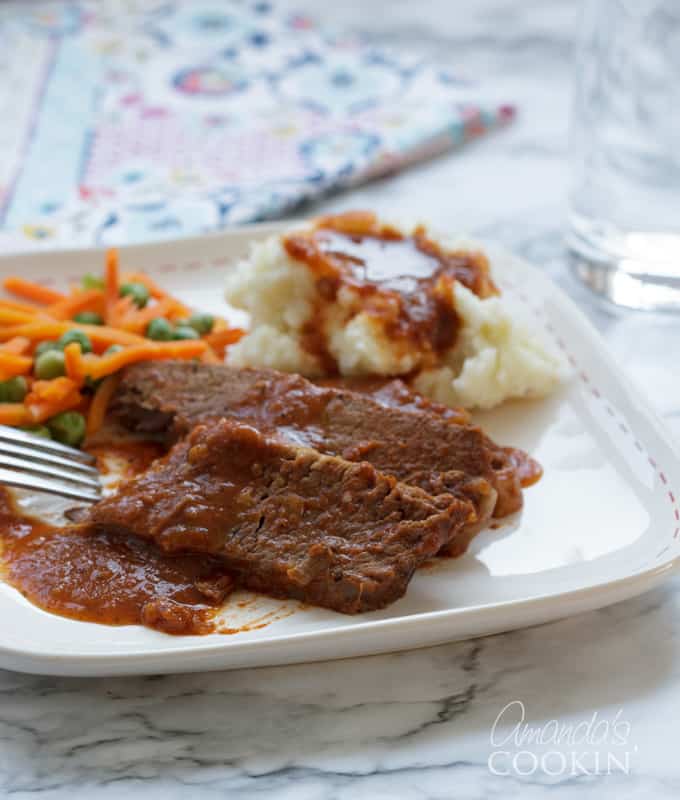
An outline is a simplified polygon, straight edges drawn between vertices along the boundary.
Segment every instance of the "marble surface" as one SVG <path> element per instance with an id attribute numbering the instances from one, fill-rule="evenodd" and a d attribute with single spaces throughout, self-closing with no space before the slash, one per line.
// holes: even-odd
<path id="1" fill-rule="evenodd" d="M 186 676 L 86 680 L 41 678 L 0 671 L 0 796 L 16 798 L 161 798 L 274 797 L 303 799 L 372 797 L 425 798 L 674 798 L 680 795 L 680 767 L 674 747 L 680 728 L 674 712 L 680 697 L 680 580 L 671 580 L 664 588 L 611 608 L 524 631 L 411 652 L 321 664 Z M 521 107 L 513 127 L 472 145 L 468 149 L 326 202 L 326 209 L 368 204 L 389 213 L 417 213 L 438 223 L 492 238 L 539 264 L 577 299 L 604 335 L 614 353 L 668 422 L 674 435 L 680 435 L 680 386 L 676 358 L 680 337 L 678 319 L 612 312 L 597 305 L 570 277 L 562 241 L 568 174 L 567 145 L 571 45 L 579 4 L 570 0 L 437 0 L 346 1 L 323 8 L 328 24 L 364 31 L 381 42 L 417 48 L 493 80 L 495 88 Z M 503 720 L 516 720 L 522 702 L 526 718 L 525 741 L 493 739 L 493 722 L 510 702 Z M 294 3 L 313 14 L 322 8 L 312 0 Z"/>

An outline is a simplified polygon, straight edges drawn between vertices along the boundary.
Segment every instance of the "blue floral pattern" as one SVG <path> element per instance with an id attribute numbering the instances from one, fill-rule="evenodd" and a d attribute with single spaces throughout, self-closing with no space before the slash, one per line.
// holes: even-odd
<path id="1" fill-rule="evenodd" d="M 479 86 L 407 54 L 382 52 L 360 41 L 327 36 L 302 15 L 278 16 L 272 3 L 243 0 L 127 0 L 125 15 L 112 5 L 89 0 L 24 4 L 16 1 L 0 4 L 0 40 L 11 44 L 3 54 L 3 68 L 13 79 L 0 81 L 0 109 L 7 108 L 0 133 L 0 247 L 11 249 L 109 244 L 189 235 L 284 214 L 299 203 L 448 149 L 512 117 L 512 109 L 487 99 Z"/>

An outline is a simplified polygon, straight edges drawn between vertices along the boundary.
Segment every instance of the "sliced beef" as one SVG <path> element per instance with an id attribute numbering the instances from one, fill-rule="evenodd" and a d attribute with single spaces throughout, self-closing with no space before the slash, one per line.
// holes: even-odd
<path id="1" fill-rule="evenodd" d="M 426 413 L 455 424 L 464 424 L 470 421 L 470 414 L 464 408 L 452 408 L 431 400 L 414 390 L 404 381 L 398 378 L 370 378 L 355 379 L 331 378 L 318 381 L 318 385 L 339 388 L 343 386 L 353 391 L 368 395 L 381 404 L 387 407 Z M 532 485 L 542 476 L 541 465 L 521 449 L 497 445 L 490 437 L 485 436 L 485 445 L 491 456 L 491 463 L 494 473 L 493 484 L 497 492 L 497 498 L 493 512 L 494 517 L 501 518 L 520 510 L 523 504 L 522 489 Z M 456 554 L 463 543 L 462 536 L 456 541 Z M 434 485 L 441 485 L 438 477 L 428 490 L 435 492 Z"/>
<path id="2" fill-rule="evenodd" d="M 494 471 L 494 484 L 498 495 L 493 517 L 501 518 L 518 511 L 523 505 L 522 489 L 531 486 L 539 480 L 543 473 L 542 468 L 538 462 L 519 448 L 500 446 L 485 434 L 485 445 L 491 456 L 491 465 Z M 455 424 L 464 424 L 470 421 L 470 415 L 465 409 L 449 407 L 425 397 L 410 387 L 405 381 L 398 379 L 377 379 L 352 381 L 348 388 L 369 395 L 384 406 L 426 413 Z"/>
<path id="3" fill-rule="evenodd" d="M 399 378 L 384 378 L 380 377 L 362 378 L 333 377 L 316 380 L 317 385 L 332 388 L 346 389 L 368 395 L 383 405 L 408 411 L 430 413 L 456 424 L 468 424 L 471 420 L 470 412 L 461 407 L 450 407 L 434 401 L 414 390 L 403 380 Z"/>
<path id="4" fill-rule="evenodd" d="M 497 500 L 496 478 L 492 463 L 493 453 L 481 428 L 469 424 L 457 425 L 432 413 L 389 407 L 367 395 L 335 387 L 320 387 L 299 376 L 272 371 L 182 362 L 147 362 L 126 369 L 111 410 L 128 429 L 140 432 L 160 434 L 172 442 L 185 435 L 195 424 L 224 416 L 250 422 L 263 430 L 277 433 L 292 442 L 352 461 L 368 461 L 379 470 L 432 493 L 446 491 L 473 502 L 477 517 L 469 524 L 477 529 L 491 516 Z"/>
<path id="5" fill-rule="evenodd" d="M 198 421 L 225 416 L 255 421 L 261 428 L 278 429 L 294 441 L 351 460 L 367 460 L 378 469 L 433 493 L 443 490 L 471 499 L 477 511 L 477 521 L 469 526 L 472 534 L 492 516 L 501 517 L 519 510 L 522 506 L 521 463 L 535 468 L 532 474 L 540 474 L 539 468 L 526 454 L 498 446 L 477 426 L 469 424 L 464 410 L 451 409 L 423 398 L 400 380 L 353 382 L 350 390 L 338 384 L 317 386 L 299 376 L 267 370 L 230 368 L 222 365 L 180 362 L 145 363 L 127 369 L 111 409 L 130 430 L 159 434 L 171 442 L 186 434 Z"/>
<path id="6" fill-rule="evenodd" d="M 415 569 L 442 547 L 470 516 L 470 505 L 443 494 L 435 499 L 416 487 L 404 485 L 365 462 L 357 464 L 287 442 L 238 421 L 222 419 L 196 428 L 145 473 L 121 485 L 117 493 L 91 508 L 90 521 L 95 531 L 121 535 L 131 534 L 152 541 L 166 553 L 203 553 L 218 557 L 244 587 L 281 597 L 290 597 L 350 614 L 381 608 L 402 596 Z"/>

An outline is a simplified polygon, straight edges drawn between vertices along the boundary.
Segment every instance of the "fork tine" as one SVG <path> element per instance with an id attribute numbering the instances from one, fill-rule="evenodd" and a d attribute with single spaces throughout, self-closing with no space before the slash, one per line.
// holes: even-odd
<path id="1" fill-rule="evenodd" d="M 0 425 L 0 442 L 6 442 L 25 445 L 35 448 L 37 451 L 48 452 L 77 461 L 88 464 L 94 464 L 97 460 L 91 455 L 51 440 L 36 436 L 21 430 L 14 428 Z"/>
<path id="2" fill-rule="evenodd" d="M 28 447 L 22 445 L 0 442 L 0 457 L 7 456 L 16 456 L 34 462 L 52 465 L 56 467 L 64 467 L 74 472 L 80 473 L 94 477 L 98 477 L 98 472 L 95 467 L 89 465 L 84 463 L 50 453 L 37 450 L 33 447 Z"/>
<path id="3" fill-rule="evenodd" d="M 83 502 L 96 503 L 101 499 L 99 494 L 91 490 L 81 489 L 45 479 L 37 476 L 19 473 L 0 467 L 0 484 L 16 488 L 33 490 L 47 493 Z"/>
<path id="4" fill-rule="evenodd" d="M 50 465 L 43 465 L 36 462 L 31 462 L 5 455 L 0 452 L 0 467 L 3 467 L 48 478 L 63 480 L 86 487 L 97 489 L 100 485 L 98 477 L 93 477 L 67 469 L 60 468 Z"/>

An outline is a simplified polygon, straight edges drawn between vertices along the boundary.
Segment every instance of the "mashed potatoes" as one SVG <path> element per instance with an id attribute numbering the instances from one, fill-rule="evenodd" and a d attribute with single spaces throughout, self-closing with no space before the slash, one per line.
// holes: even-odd
<path id="1" fill-rule="evenodd" d="M 414 386 L 425 395 L 445 404 L 488 409 L 510 398 L 545 395 L 555 388 L 566 372 L 563 360 L 525 327 L 502 296 L 481 297 L 456 280 L 437 283 L 436 291 L 455 307 L 460 324 L 453 346 L 438 354 L 436 362 L 425 348 L 410 346 L 391 335 L 388 327 L 371 310 L 354 284 L 343 285 L 331 299 L 321 297 L 318 277 L 305 262 L 292 258 L 278 236 L 254 244 L 249 258 L 241 262 L 227 278 L 226 301 L 251 315 L 251 331 L 228 351 L 228 363 L 235 366 L 264 366 L 316 377 L 326 374 L 324 360 L 308 343 L 310 333 L 323 339 L 325 352 L 331 356 L 342 376 L 391 376 L 415 373 Z M 440 245 L 450 251 L 452 243 L 439 240 Z M 324 316 L 314 314 L 321 304 Z"/>
<path id="2" fill-rule="evenodd" d="M 509 308 L 499 296 L 481 300 L 459 283 L 454 288 L 456 307 L 464 322 L 455 348 L 446 355 L 446 363 L 439 368 L 422 371 L 414 381 L 415 388 L 423 394 L 444 404 L 486 409 L 497 405 L 510 398 L 537 397 L 550 393 L 562 379 L 566 370 L 562 359 L 550 350 L 530 332 L 526 326 L 512 318 Z"/>

